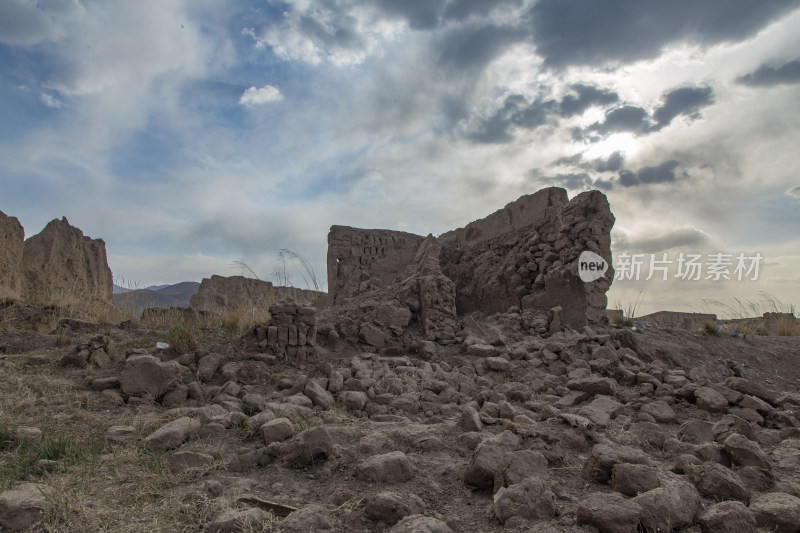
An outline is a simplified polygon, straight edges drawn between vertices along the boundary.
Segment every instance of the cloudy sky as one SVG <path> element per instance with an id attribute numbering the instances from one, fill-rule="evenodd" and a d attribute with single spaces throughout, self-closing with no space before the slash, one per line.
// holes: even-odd
<path id="1" fill-rule="evenodd" d="M 281 247 L 304 255 L 324 279 L 327 231 L 334 224 L 438 234 L 487 215 L 521 195 L 554 185 L 566 188 L 571 197 L 587 189 L 606 192 L 617 220 L 612 236 L 614 260 L 642 253 L 641 279 L 615 280 L 609 302 L 630 305 L 641 292 L 641 311 L 664 309 L 706 310 L 703 300 L 756 300 L 763 290 L 788 303 L 800 303 L 800 112 L 800 2 L 735 0 L 292 0 L 288 1 L 136 0 L 2 0 L 0 14 L 0 211 L 19 218 L 30 237 L 50 220 L 64 216 L 90 236 L 104 238 L 114 276 L 143 286 L 240 273 L 231 264 L 242 259 L 265 279 L 271 279 Z M 679 254 L 699 254 L 704 267 L 700 281 L 677 278 Z M 736 256 L 752 257 L 762 255 L 758 279 L 735 280 Z M 731 257 L 728 280 L 705 279 L 713 253 Z M 663 259 L 666 252 L 670 271 L 645 282 L 650 258 Z"/>

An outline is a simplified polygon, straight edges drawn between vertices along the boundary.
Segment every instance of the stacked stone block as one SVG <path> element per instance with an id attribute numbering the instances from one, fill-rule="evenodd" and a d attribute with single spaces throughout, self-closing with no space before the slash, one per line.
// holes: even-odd
<path id="1" fill-rule="evenodd" d="M 271 316 L 269 324 L 255 326 L 250 333 L 255 336 L 259 351 L 286 358 L 291 361 L 304 361 L 316 355 L 316 308 L 306 304 L 284 301 L 270 306 L 269 311 Z"/>

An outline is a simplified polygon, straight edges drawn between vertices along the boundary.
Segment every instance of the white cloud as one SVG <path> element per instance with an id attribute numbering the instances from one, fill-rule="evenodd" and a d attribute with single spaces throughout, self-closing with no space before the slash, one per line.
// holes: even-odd
<path id="1" fill-rule="evenodd" d="M 63 103 L 57 98 L 47 93 L 41 93 L 40 96 L 41 101 L 48 107 L 53 108 L 59 109 L 59 108 L 63 107 Z"/>
<path id="2" fill-rule="evenodd" d="M 800 198 L 800 185 L 797 185 L 792 187 L 785 192 L 786 195 L 796 197 L 796 198 Z"/>
<path id="3" fill-rule="evenodd" d="M 275 102 L 282 100 L 283 96 L 276 87 L 270 85 L 266 85 L 263 87 L 258 89 L 254 86 L 246 89 L 239 99 L 239 104 L 251 106 Z"/>

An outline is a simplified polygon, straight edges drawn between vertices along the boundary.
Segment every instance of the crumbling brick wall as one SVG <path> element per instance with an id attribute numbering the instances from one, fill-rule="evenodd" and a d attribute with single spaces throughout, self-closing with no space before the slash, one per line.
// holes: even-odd
<path id="1" fill-rule="evenodd" d="M 605 294 L 613 279 L 614 272 L 611 266 L 610 233 L 614 220 L 606 197 L 598 191 L 584 192 L 570 201 L 564 189 L 552 187 L 522 197 L 487 217 L 434 239 L 439 252 L 435 255 L 436 269 L 453 283 L 455 295 L 455 313 L 462 314 L 477 310 L 488 313 L 505 312 L 512 306 L 546 311 L 555 306 L 562 306 L 564 323 L 577 330 L 588 323 L 607 323 Z M 329 235 L 329 295 L 332 302 L 338 304 L 358 295 L 396 283 L 402 285 L 409 281 L 401 274 L 411 272 L 424 238 L 412 234 L 382 230 L 362 230 L 333 226 Z M 603 278 L 586 283 L 578 277 L 578 258 L 583 251 L 591 251 L 604 258 L 609 267 Z M 453 291 L 452 287 L 445 283 L 442 290 Z"/>
<path id="2" fill-rule="evenodd" d="M 424 238 L 410 233 L 387 230 L 368 230 L 336 225 L 331 227 L 328 237 L 328 249 L 327 262 L 329 301 L 333 305 L 342 303 L 346 299 L 391 284 L 400 273 L 414 261 L 418 249 Z"/>

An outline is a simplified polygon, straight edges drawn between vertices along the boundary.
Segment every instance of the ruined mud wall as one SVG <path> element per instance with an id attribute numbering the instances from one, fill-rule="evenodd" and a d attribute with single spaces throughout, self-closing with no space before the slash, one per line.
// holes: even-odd
<path id="1" fill-rule="evenodd" d="M 563 307 L 563 323 L 578 330 L 588 323 L 606 323 L 606 294 L 615 273 L 611 267 L 610 234 L 614 221 L 606 196 L 597 191 L 582 193 L 570 201 L 564 189 L 552 187 L 522 197 L 487 217 L 434 239 L 437 253 L 425 258 L 428 272 L 435 272 L 453 283 L 456 314 L 480 311 L 488 313 L 505 312 L 512 306 L 546 311 L 557 306 Z M 334 226 L 329 235 L 329 286 L 331 302 L 339 304 L 359 294 L 366 294 L 391 284 L 416 284 L 418 295 L 421 277 L 413 271 L 424 238 L 412 234 L 382 230 L 361 230 Z M 610 267 L 603 278 L 586 284 L 578 276 L 578 258 L 583 251 L 592 251 L 605 259 Z M 436 282 L 444 292 L 450 292 L 450 286 Z M 417 278 L 409 282 L 408 271 Z M 426 293 L 430 296 L 433 292 L 432 286 Z M 438 305 L 444 311 L 449 305 Z"/>
<path id="2" fill-rule="evenodd" d="M 24 279 L 21 270 L 24 242 L 24 231 L 17 218 L 8 216 L 0 211 L 0 298 L 6 298 L 21 299 L 23 291 Z"/>
<path id="3" fill-rule="evenodd" d="M 578 277 L 577 262 L 580 253 L 587 250 L 598 254 L 611 264 L 610 232 L 614 219 L 605 196 L 597 191 L 584 192 L 569 202 L 565 190 L 555 187 L 542 190 L 532 195 L 526 195 L 486 218 L 444 235 L 439 239 L 443 244 L 442 270 L 456 283 L 456 306 L 459 314 L 478 310 L 489 313 L 504 312 L 513 306 L 529 309 L 547 310 L 556 306 L 562 306 L 565 324 L 577 329 L 588 323 L 604 323 L 607 319 L 605 313 L 607 301 L 605 295 L 614 276 L 610 267 L 604 278 L 586 284 Z"/>
<path id="4" fill-rule="evenodd" d="M 315 305 L 324 305 L 327 301 L 327 293 L 290 287 L 274 286 L 271 282 L 240 276 L 233 276 L 227 277 L 214 275 L 210 278 L 203 278 L 196 294 L 190 298 L 190 307 L 197 310 L 215 313 L 219 313 L 229 310 L 253 309 L 266 310 L 276 302 L 286 300 Z"/>
<path id="5" fill-rule="evenodd" d="M 104 240 L 86 237 L 81 230 L 70 225 L 66 218 L 52 220 L 40 233 L 22 242 L 23 230 L 16 219 L 1 215 L 0 220 L 0 239 L 2 246 L 0 253 L 0 286 L 7 288 L 10 296 L 23 299 L 42 298 L 49 300 L 63 298 L 76 298 L 86 302 L 112 303 L 112 274 L 108 266 Z"/>
<path id="6" fill-rule="evenodd" d="M 387 230 L 368 230 L 342 226 L 332 226 L 328 236 L 328 248 L 327 263 L 329 299 L 332 304 L 339 304 L 349 298 L 393 283 L 398 275 L 409 265 L 413 263 L 418 249 L 424 238 L 410 233 Z"/>

